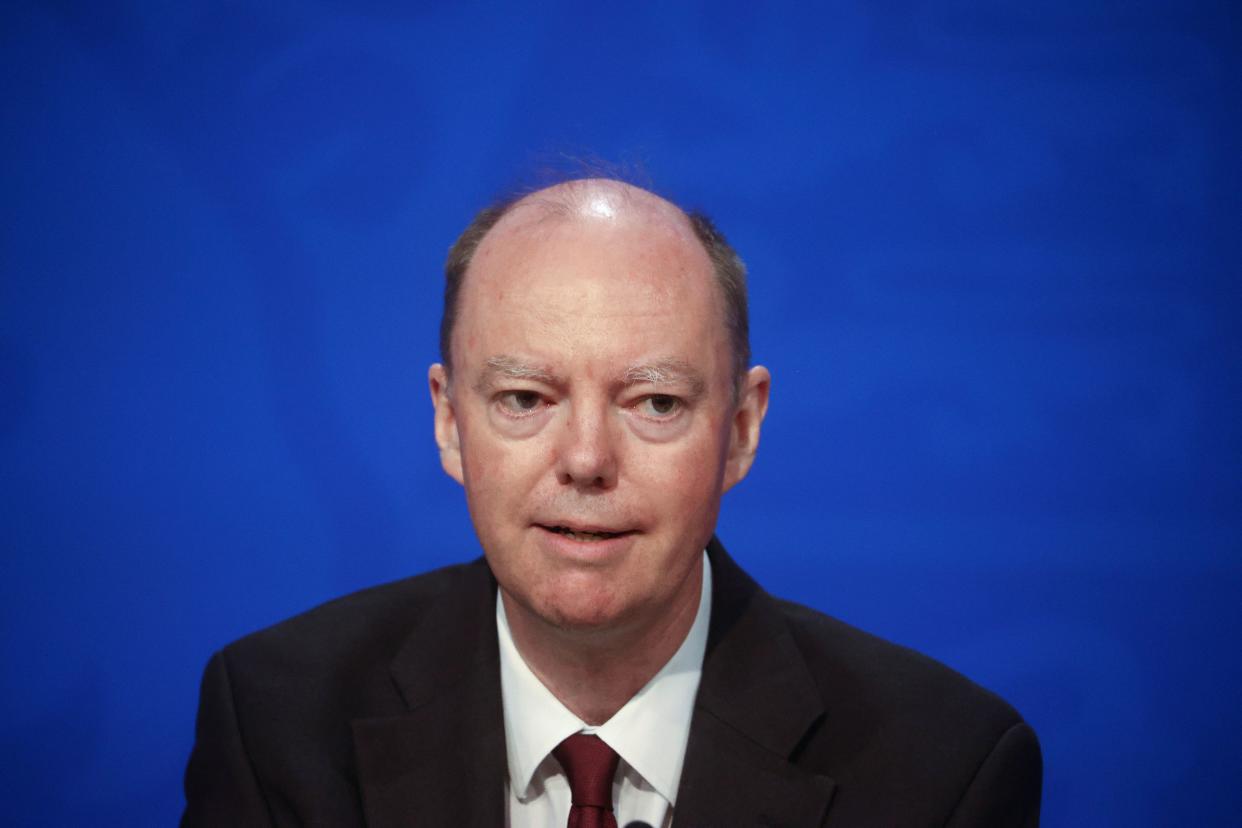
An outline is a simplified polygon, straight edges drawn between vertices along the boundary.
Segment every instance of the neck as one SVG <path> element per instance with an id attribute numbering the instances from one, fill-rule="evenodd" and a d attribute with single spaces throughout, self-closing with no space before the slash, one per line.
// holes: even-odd
<path id="1" fill-rule="evenodd" d="M 660 608 L 653 618 L 607 629 L 567 629 L 550 624 L 501 591 L 506 616 L 515 646 L 531 670 L 563 705 L 587 724 L 600 725 L 606 722 L 638 692 L 672 657 L 684 641 L 696 617 L 701 596 L 703 571 L 701 562 L 691 572 L 687 583 L 675 600 Z"/>

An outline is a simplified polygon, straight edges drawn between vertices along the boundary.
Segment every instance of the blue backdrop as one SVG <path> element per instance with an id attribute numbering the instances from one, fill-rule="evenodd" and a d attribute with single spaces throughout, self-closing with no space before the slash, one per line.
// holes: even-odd
<path id="1" fill-rule="evenodd" d="M 437 468 L 424 370 L 435 357 L 443 253 L 478 206 L 567 154 L 636 165 L 668 196 L 712 212 L 751 266 L 755 355 L 776 377 L 762 449 L 751 478 L 726 498 L 720 536 L 767 587 L 938 657 L 1012 700 L 1041 733 L 1046 758 L 1045 825 L 1236 825 L 1242 802 L 1238 689 L 1242 676 L 1242 494 L 1239 107 L 1241 23 L 1236 3 L 1141 2 L 776 4 L 398 4 L 323 1 L 304 3 L 5 3 L 0 29 L 3 111 L 0 325 L 0 518 L 3 530 L 0 775 L 11 825 L 158 825 L 176 820 L 202 665 L 215 647 L 334 595 L 477 554 L 460 490 Z"/>

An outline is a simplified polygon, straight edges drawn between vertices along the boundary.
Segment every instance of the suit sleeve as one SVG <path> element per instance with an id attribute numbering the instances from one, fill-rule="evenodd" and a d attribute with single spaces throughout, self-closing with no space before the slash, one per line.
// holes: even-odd
<path id="1" fill-rule="evenodd" d="M 224 652 L 217 652 L 207 665 L 201 687 L 194 745 L 185 774 L 186 809 L 181 819 L 181 828 L 213 828 L 217 826 L 237 826 L 241 828 L 269 828 L 273 823 L 244 743 L 236 712 L 233 693 Z"/>
<path id="2" fill-rule="evenodd" d="M 1020 722 L 1006 730 L 978 770 L 946 824 L 946 828 L 1038 828 L 1042 785 L 1042 757 L 1037 737 L 1030 725 Z"/>

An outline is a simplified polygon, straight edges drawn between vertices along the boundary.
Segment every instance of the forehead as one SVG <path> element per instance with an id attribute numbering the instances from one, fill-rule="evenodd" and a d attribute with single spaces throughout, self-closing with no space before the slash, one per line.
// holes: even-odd
<path id="1" fill-rule="evenodd" d="M 522 259 L 564 253 L 567 246 L 594 247 L 597 255 L 606 251 L 616 258 L 625 255 L 649 261 L 635 275 L 651 269 L 651 258 L 664 260 L 654 263 L 666 272 L 670 267 L 693 268 L 697 265 L 711 266 L 707 255 L 684 213 L 674 205 L 646 191 L 616 182 L 572 181 L 537 193 L 520 201 L 508 211 L 485 237 L 476 252 L 471 269 L 489 259 Z"/>
<path id="2" fill-rule="evenodd" d="M 711 262 L 685 216 L 671 205 L 645 193 L 646 199 L 636 204 L 620 198 L 581 199 L 573 205 L 519 204 L 488 233 L 474 255 L 462 288 L 459 325 L 454 337 L 467 337 L 466 346 L 513 335 L 577 337 L 599 344 L 648 346 L 673 344 L 669 334 L 679 332 L 715 343 L 723 336 L 723 309 Z M 498 343 L 512 348 L 523 344 Z"/>

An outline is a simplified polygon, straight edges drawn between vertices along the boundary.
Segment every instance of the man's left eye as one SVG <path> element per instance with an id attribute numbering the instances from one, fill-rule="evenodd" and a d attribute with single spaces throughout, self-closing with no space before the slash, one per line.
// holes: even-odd
<path id="1" fill-rule="evenodd" d="M 639 411 L 645 416 L 657 419 L 666 419 L 676 414 L 680 409 L 682 404 L 680 399 L 674 396 L 658 394 L 643 398 L 638 405 Z"/>

